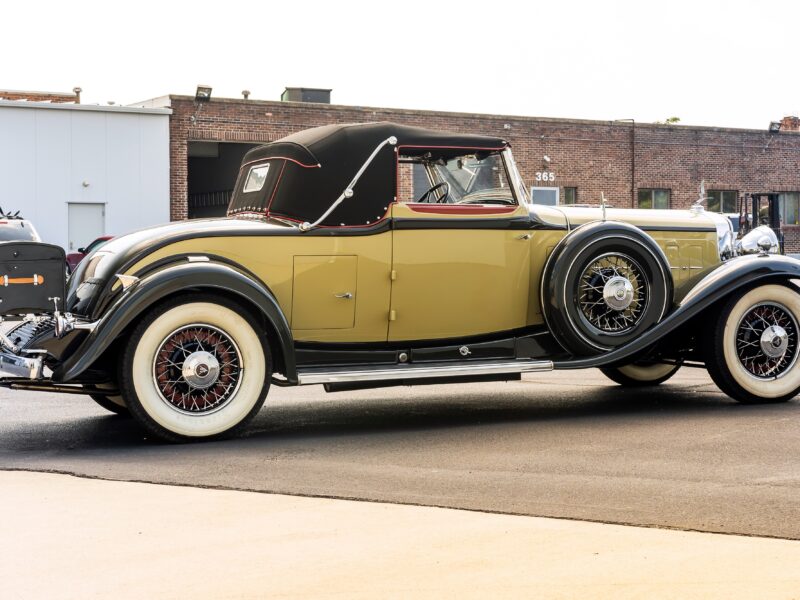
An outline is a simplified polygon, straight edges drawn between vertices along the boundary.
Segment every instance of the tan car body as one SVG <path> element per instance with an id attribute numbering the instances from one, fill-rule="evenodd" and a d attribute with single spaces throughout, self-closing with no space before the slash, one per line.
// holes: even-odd
<path id="1" fill-rule="evenodd" d="M 359 236 L 225 236 L 188 239 L 166 245 L 131 266 L 125 273 L 134 275 L 149 265 L 174 255 L 206 254 L 223 257 L 250 270 L 274 293 L 297 341 L 318 342 L 374 342 L 458 338 L 518 329 L 543 323 L 540 293 L 542 274 L 548 255 L 572 227 L 602 219 L 601 209 L 515 206 L 511 212 L 499 206 L 496 214 L 456 215 L 450 207 L 396 203 L 390 207 L 392 219 L 448 220 L 450 228 L 404 229 Z M 654 238 L 667 256 L 676 286 L 695 280 L 708 268 L 720 263 L 714 224 L 708 216 L 685 211 L 633 210 L 607 209 L 606 219 L 623 221 L 644 229 Z M 561 229 L 453 229 L 452 221 L 494 218 L 527 217 Z M 264 228 L 277 229 L 282 226 L 263 224 Z"/>

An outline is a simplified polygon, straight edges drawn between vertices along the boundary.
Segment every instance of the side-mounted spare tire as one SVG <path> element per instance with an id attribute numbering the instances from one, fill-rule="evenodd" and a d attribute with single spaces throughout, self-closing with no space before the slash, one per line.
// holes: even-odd
<path id="1" fill-rule="evenodd" d="M 553 251 L 544 269 L 541 290 L 543 313 L 547 324 L 554 336 L 565 349 L 576 355 L 595 355 L 621 346 L 633 340 L 664 317 L 673 299 L 673 284 L 667 259 L 655 240 L 640 229 L 622 222 L 602 221 L 584 225 L 567 235 Z"/>

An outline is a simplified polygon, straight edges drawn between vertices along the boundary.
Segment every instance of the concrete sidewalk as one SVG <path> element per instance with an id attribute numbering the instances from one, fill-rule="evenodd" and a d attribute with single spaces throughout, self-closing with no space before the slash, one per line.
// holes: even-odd
<path id="1" fill-rule="evenodd" d="M 570 598 L 800 598 L 800 542 L 641 528 L 431 508 L 95 480 L 46 473 L 0 472 L 0 579 L 3 598 L 319 598 L 503 597 Z"/>

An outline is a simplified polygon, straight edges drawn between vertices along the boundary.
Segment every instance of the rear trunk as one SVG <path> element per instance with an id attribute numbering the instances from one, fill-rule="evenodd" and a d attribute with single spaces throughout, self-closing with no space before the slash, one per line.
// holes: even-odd
<path id="1" fill-rule="evenodd" d="M 15 317 L 33 313 L 51 312 L 62 309 L 65 295 L 65 275 L 66 264 L 64 250 L 58 246 L 33 242 L 2 242 L 0 246 L 0 317 Z"/>

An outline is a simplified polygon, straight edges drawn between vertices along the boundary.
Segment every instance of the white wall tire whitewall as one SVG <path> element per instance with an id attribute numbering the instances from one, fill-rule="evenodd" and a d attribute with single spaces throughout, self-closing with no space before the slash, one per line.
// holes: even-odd
<path id="1" fill-rule="evenodd" d="M 133 416 L 150 432 L 167 441 L 185 441 L 212 438 L 231 434 L 243 427 L 260 409 L 267 394 L 271 372 L 271 357 L 254 317 L 242 307 L 223 298 L 193 294 L 174 299 L 150 312 L 131 333 L 123 355 L 121 380 L 124 399 Z M 224 340 L 223 348 L 228 348 L 237 368 L 228 386 L 220 386 L 219 405 L 213 405 L 215 394 L 207 394 L 211 399 L 206 406 L 180 400 L 188 394 L 169 393 L 158 370 L 165 352 L 184 331 L 188 340 L 192 331 L 211 332 L 211 342 L 204 342 L 210 351 L 214 341 Z M 178 368 L 171 376 L 184 391 L 197 392 L 198 388 L 191 387 L 174 373 L 186 373 Z"/>
<path id="2" fill-rule="evenodd" d="M 800 349 L 798 345 L 798 325 L 800 321 L 800 295 L 792 288 L 777 284 L 769 284 L 756 287 L 731 299 L 724 307 L 706 340 L 705 353 L 707 367 L 710 375 L 721 390 L 736 400 L 745 403 L 771 403 L 788 401 L 800 392 Z M 787 347 L 782 359 L 778 357 L 771 359 L 763 353 L 759 328 L 750 334 L 753 339 L 749 341 L 742 333 L 747 333 L 751 316 L 761 310 L 766 318 L 763 327 L 773 320 L 782 322 L 786 327 Z M 752 356 L 759 357 L 759 350 L 763 358 L 743 359 L 752 347 Z"/>
<path id="3" fill-rule="evenodd" d="M 647 364 L 641 364 L 633 363 L 619 367 L 604 367 L 600 369 L 606 377 L 619 384 L 625 387 L 642 387 L 659 385 L 672 377 L 681 368 L 681 364 L 667 364 L 663 363 Z"/>

